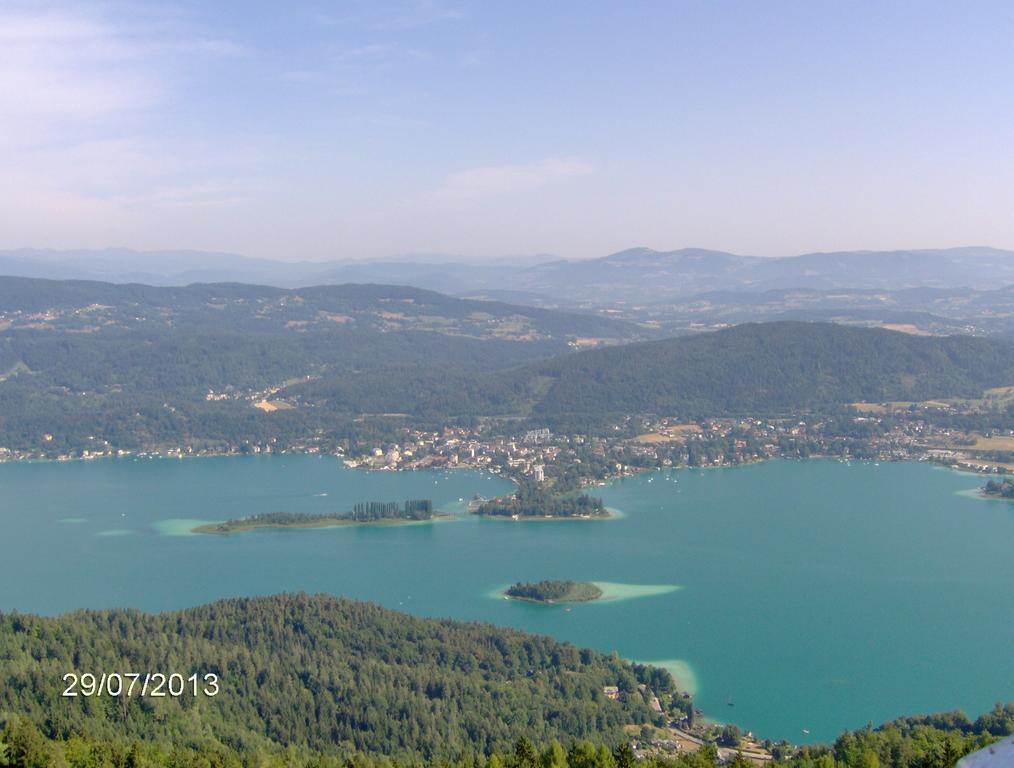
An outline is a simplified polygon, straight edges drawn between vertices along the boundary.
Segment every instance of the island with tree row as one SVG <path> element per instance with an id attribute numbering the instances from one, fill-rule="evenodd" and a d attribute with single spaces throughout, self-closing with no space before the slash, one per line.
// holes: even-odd
<path id="1" fill-rule="evenodd" d="M 363 502 L 355 504 L 350 512 L 317 514 L 280 512 L 267 513 L 196 526 L 191 532 L 198 533 L 224 535 L 263 528 L 316 528 L 349 525 L 392 524 L 428 521 L 435 517 L 431 499 L 421 499 L 404 501 L 401 505 L 397 502 Z"/>
<path id="2" fill-rule="evenodd" d="M 594 583 L 569 580 L 544 580 L 539 582 L 521 582 L 511 585 L 504 593 L 506 597 L 531 602 L 546 604 L 588 602 L 600 599 L 603 595 L 602 589 Z"/>

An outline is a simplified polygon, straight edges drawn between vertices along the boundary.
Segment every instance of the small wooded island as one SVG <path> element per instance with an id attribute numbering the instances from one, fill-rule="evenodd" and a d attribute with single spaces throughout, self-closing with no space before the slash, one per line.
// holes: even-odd
<path id="1" fill-rule="evenodd" d="M 1006 478 L 998 481 L 996 480 L 989 480 L 981 490 L 984 496 L 997 498 L 1002 498 L 1014 500 L 1014 481 Z"/>
<path id="2" fill-rule="evenodd" d="M 568 580 L 545 580 L 538 582 L 520 582 L 512 585 L 503 593 L 509 598 L 546 604 L 584 602 L 588 602 L 602 598 L 603 591 L 594 583 Z"/>
<path id="3" fill-rule="evenodd" d="M 421 500 L 409 500 L 401 504 L 394 502 L 371 502 L 357 503 L 350 512 L 318 514 L 278 512 L 259 514 L 248 517 L 201 525 L 191 529 L 195 533 L 224 535 L 262 528 L 315 528 L 348 525 L 393 524 L 433 520 L 434 514 L 431 500 Z"/>
<path id="4" fill-rule="evenodd" d="M 529 519 L 577 519 L 606 518 L 610 516 L 601 499 L 584 494 L 576 495 L 565 495 L 546 491 L 530 484 L 521 486 L 513 496 L 496 498 L 482 503 L 475 511 L 477 515 L 504 518 Z"/>

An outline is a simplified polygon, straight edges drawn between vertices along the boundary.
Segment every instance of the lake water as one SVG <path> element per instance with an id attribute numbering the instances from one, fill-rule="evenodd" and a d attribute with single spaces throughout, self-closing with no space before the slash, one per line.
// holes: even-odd
<path id="1" fill-rule="evenodd" d="M 709 716 L 733 721 L 765 737 L 804 741 L 833 739 L 841 730 L 905 714 L 961 708 L 974 715 L 1014 695 L 1014 503 L 974 497 L 980 478 L 913 463 L 845 465 L 834 461 L 772 462 L 730 469 L 659 472 L 618 481 L 597 491 L 623 516 L 607 521 L 520 522 L 479 520 L 472 516 L 422 525 L 252 532 L 228 537 L 185 535 L 195 523 L 274 511 L 321 512 L 346 510 L 356 501 L 432 498 L 437 507 L 462 513 L 461 499 L 509 491 L 507 481 L 473 472 L 370 473 L 345 469 L 330 457 L 274 457 L 0 464 L 0 609 L 52 614 L 75 608 L 126 606 L 157 610 L 185 607 L 224 597 L 302 590 L 347 595 L 423 615 L 482 620 L 542 633 L 633 659 L 668 663 Z M 609 600 L 566 608 L 502 600 L 497 590 L 514 581 L 566 578 L 603 582 Z"/>

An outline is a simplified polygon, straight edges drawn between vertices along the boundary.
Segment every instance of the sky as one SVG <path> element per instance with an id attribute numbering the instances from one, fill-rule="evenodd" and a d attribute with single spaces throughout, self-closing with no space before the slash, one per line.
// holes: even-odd
<path id="1" fill-rule="evenodd" d="M 588 259 L 637 245 L 665 250 L 692 246 L 774 257 L 811 251 L 992 245 L 1014 249 L 1014 5 L 1009 2 L 636 1 L 468 2 L 429 0 L 346 2 L 72 2 L 0 0 L 0 247 L 202 249 L 284 260 L 356 260 L 439 253 L 481 260 L 539 254 Z"/>

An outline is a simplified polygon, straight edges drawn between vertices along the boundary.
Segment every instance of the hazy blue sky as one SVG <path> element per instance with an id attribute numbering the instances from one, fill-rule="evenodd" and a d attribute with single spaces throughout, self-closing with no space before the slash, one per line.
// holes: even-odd
<path id="1" fill-rule="evenodd" d="M 274 258 L 367 258 L 438 251 L 479 257 L 539 253 L 588 258 L 638 244 L 666 250 L 691 245 L 776 256 L 811 250 L 986 244 L 1014 248 L 1014 7 L 1012 2 L 559 2 L 286 2 L 0 2 L 0 246 L 218 249 Z"/>

